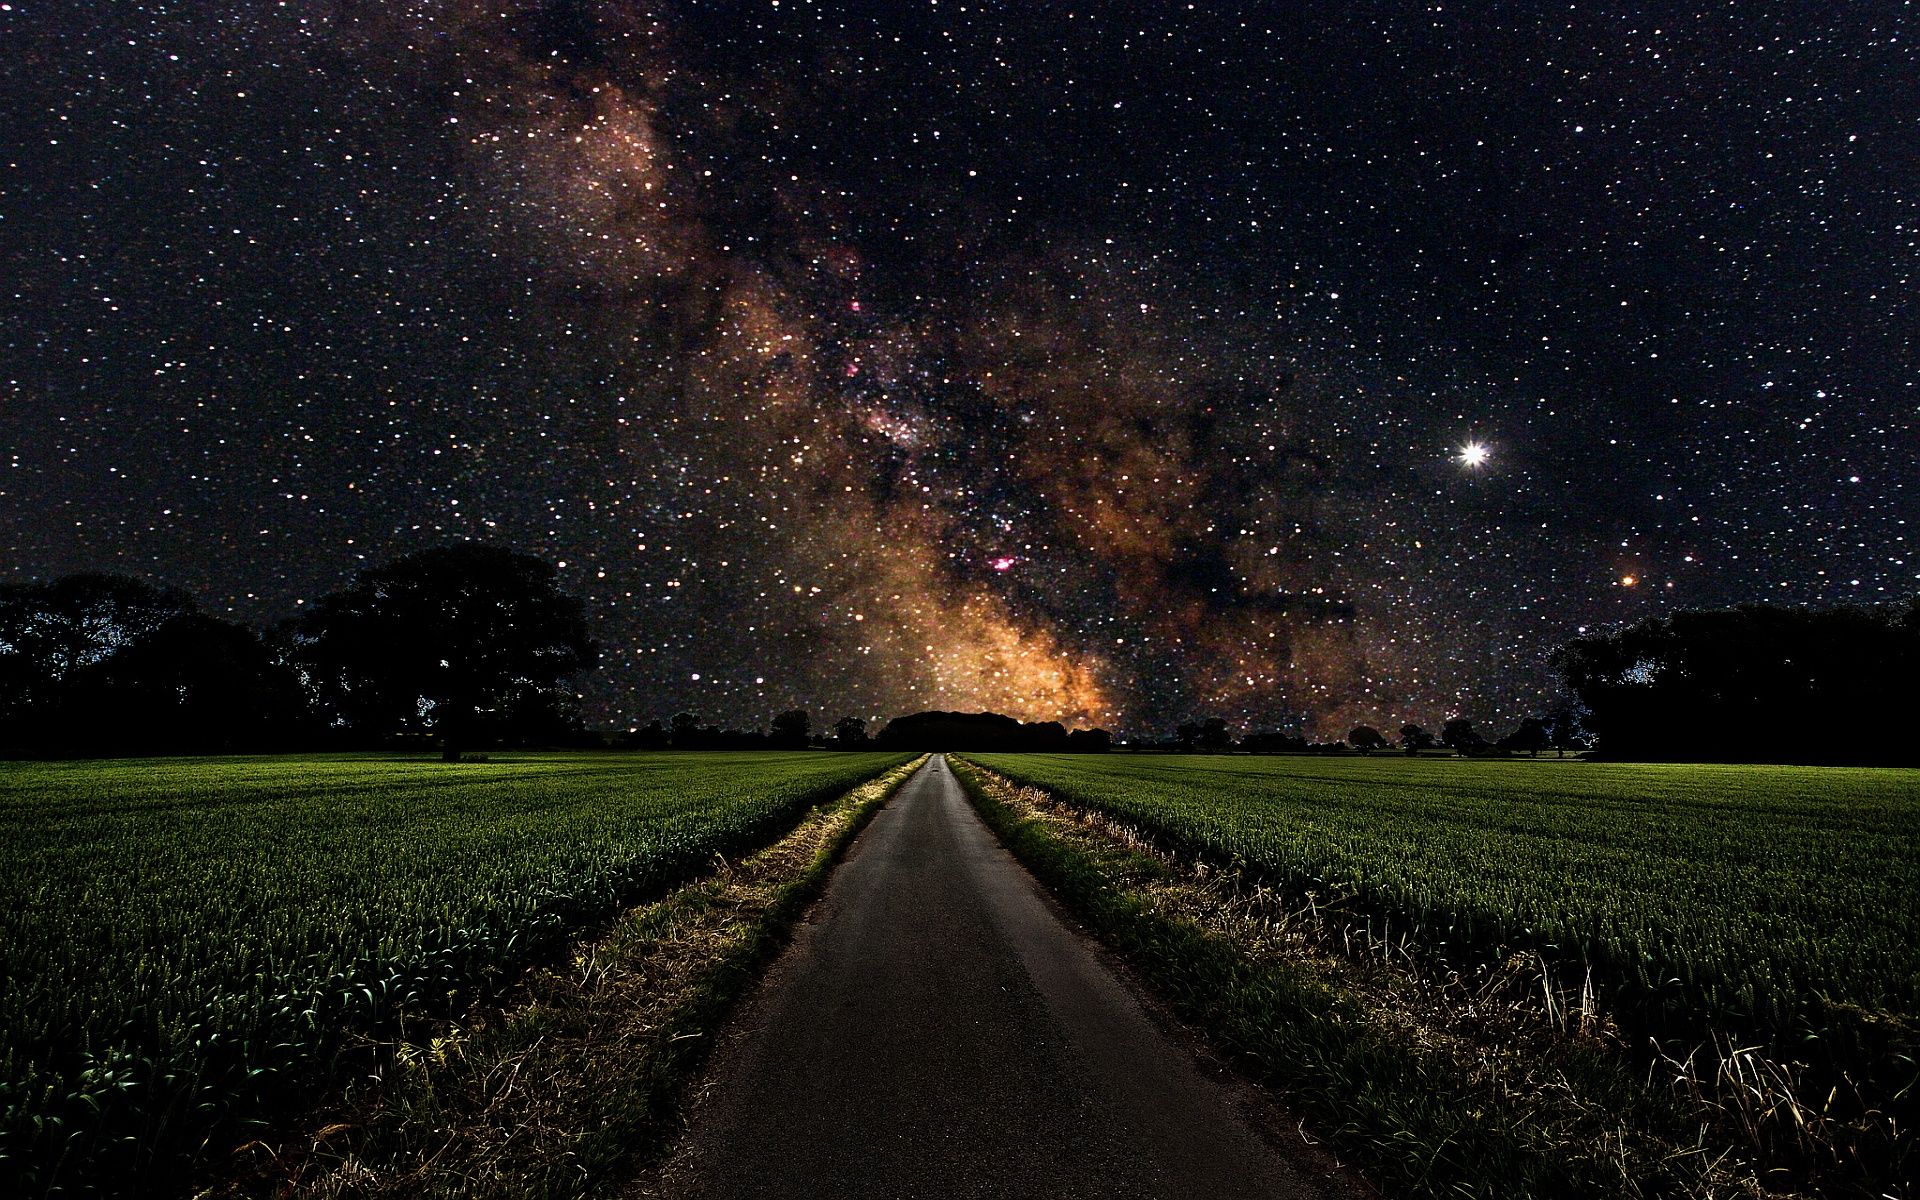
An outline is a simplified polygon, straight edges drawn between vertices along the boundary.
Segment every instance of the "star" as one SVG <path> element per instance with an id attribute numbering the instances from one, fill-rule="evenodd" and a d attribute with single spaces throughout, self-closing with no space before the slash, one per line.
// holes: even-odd
<path id="1" fill-rule="evenodd" d="M 1111 31 L 1058 4 L 989 20 L 977 6 L 891 6 L 885 40 L 772 8 L 744 26 L 734 6 L 594 5 L 595 20 L 526 22 L 468 3 L 423 55 L 413 5 L 371 5 L 356 33 L 298 26 L 325 50 L 284 73 L 250 22 L 194 22 L 156 55 L 139 5 L 13 5 L 8 38 L 97 48 L 14 72 L 35 117 L 0 162 L 0 213 L 14 290 L 37 299 L 0 323 L 0 584 L 105 569 L 181 586 L 216 614 L 267 629 L 381 561 L 472 537 L 561 562 L 606 654 L 577 697 L 587 724 L 622 729 L 683 710 L 737 728 L 765 720 L 768 684 L 817 713 L 1000 709 L 1027 720 L 1110 713 L 1116 732 L 1161 733 L 1197 715 L 1338 737 L 1360 723 L 1430 723 L 1452 704 L 1502 729 L 1554 702 L 1550 647 L 1653 596 L 1689 606 L 1897 599 L 1920 588 L 1901 289 L 1920 252 L 1867 156 L 1910 153 L 1917 133 L 1870 85 L 1910 74 L 1909 49 L 1867 5 L 1780 28 L 1779 55 L 1818 52 L 1833 95 L 1775 121 L 1778 59 L 1727 43 L 1713 89 L 1685 97 L 1724 154 L 1654 146 L 1676 94 L 1640 75 L 1643 32 L 1569 15 L 1430 24 L 1417 5 L 1381 21 L 1404 71 L 1326 71 L 1283 54 L 1285 31 L 1232 5 L 1184 6 L 1150 30 Z M 1025 57 L 1099 64 L 1146 37 L 1165 50 L 1068 88 Z M 1657 204 L 1682 158 L 1698 196 L 1769 196 L 1769 204 Z M 1551 45 L 1593 65 L 1586 106 L 1568 109 Z M 1567 547 L 1625 544 L 1650 558 L 1569 572 Z M 964 100 L 924 88 L 930 64 L 970 83 Z M 1459 119 L 1411 129 L 1396 114 L 1443 108 Z M 1701 52 L 1732 33 L 1702 22 Z"/>

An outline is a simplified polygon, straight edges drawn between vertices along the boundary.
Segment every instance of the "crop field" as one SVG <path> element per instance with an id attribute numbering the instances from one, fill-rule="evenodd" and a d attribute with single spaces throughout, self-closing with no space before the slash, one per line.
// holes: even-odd
<path id="1" fill-rule="evenodd" d="M 1602 1004 L 1630 1032 L 1694 1045 L 1718 1034 L 1762 1042 L 1883 1097 L 1897 1097 L 1911 1088 L 1920 985 L 1920 772 L 1905 770 L 1375 758 L 969 755 L 983 765 L 1079 806 L 1100 810 L 1206 859 L 1239 865 L 1274 886 L 1319 896 L 1424 945 L 1484 954 L 1522 948 L 1540 951 L 1577 985 L 1589 969 Z"/>
<path id="2" fill-rule="evenodd" d="M 0 764 L 0 1057 L 0 1176 L 11 1194 L 42 1194 L 103 1176 L 171 1175 L 211 1131 L 233 1132 L 324 1081 L 351 1033 L 377 1030 L 404 1013 L 442 1011 L 511 965 L 531 959 L 622 904 L 700 872 L 714 857 L 769 841 L 806 810 L 911 757 L 907 755 L 804 753 L 499 755 L 492 762 L 444 764 L 372 755 Z"/>

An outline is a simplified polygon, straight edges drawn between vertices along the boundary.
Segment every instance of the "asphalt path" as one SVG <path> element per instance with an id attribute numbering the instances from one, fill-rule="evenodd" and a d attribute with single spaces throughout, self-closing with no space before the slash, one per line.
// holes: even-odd
<path id="1" fill-rule="evenodd" d="M 936 756 L 874 817 L 721 1049 L 662 1183 L 668 1195 L 690 1197 L 1263 1197 L 1352 1197 L 1359 1191 L 1254 1090 L 1217 1067 L 1104 953 L 1068 922 L 975 815 L 943 757 Z"/>

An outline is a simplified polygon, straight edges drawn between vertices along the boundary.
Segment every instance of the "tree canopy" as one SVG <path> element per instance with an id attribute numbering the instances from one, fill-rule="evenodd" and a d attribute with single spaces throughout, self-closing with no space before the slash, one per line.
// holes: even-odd
<path id="1" fill-rule="evenodd" d="M 45 583 L 0 587 L 0 744 L 36 752 L 74 753 L 254 749 L 276 745 L 295 735 L 306 717 L 294 674 L 247 628 L 203 614 L 185 593 L 119 575 L 81 574 Z"/>
<path id="2" fill-rule="evenodd" d="M 1355 749 L 1365 753 L 1388 747 L 1389 743 L 1386 737 L 1378 730 L 1371 726 L 1362 724 L 1349 731 L 1346 741 Z"/>
<path id="3" fill-rule="evenodd" d="M 1920 603 L 1878 608 L 1809 609 L 1754 605 L 1723 611 L 1683 611 L 1572 641 L 1555 652 L 1551 661 L 1587 711 L 1582 723 L 1598 737 L 1598 753 L 1614 758 L 1756 760 L 1831 762 L 1912 762 L 1920 753 L 1912 737 L 1920 707 L 1914 682 L 1920 670 Z"/>
<path id="4" fill-rule="evenodd" d="M 350 587 L 326 597 L 290 625 L 292 654 L 332 723 L 365 735 L 386 736 L 413 729 L 438 735 L 451 759 L 480 737 L 545 733 L 568 725 L 570 696 L 558 687 L 563 680 L 597 662 L 580 601 L 558 590 L 555 567 L 538 557 L 490 546 L 466 543 L 423 551 L 362 573 Z"/>

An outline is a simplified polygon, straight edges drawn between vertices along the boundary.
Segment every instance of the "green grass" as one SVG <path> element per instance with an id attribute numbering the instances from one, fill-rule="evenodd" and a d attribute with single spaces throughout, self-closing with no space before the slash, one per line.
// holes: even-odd
<path id="1" fill-rule="evenodd" d="M 1654 1036 L 1680 1059 L 1717 1036 L 1765 1045 L 1778 1060 L 1804 1064 L 1804 1096 L 1816 1104 L 1838 1087 L 1831 1116 L 1884 1129 L 1911 1123 L 1920 1000 L 1920 772 L 1902 770 L 1363 758 L 974 755 L 981 765 L 1075 805 L 1116 817 L 1176 851 L 1240 869 L 1289 895 L 1308 894 L 1443 964 L 1485 963 L 1517 949 L 1539 951 L 1573 987 L 1590 971 L 1602 1011 L 1638 1046 Z M 1912 1138 L 1901 1133 L 1897 1144 L 1855 1147 L 1864 1171 L 1903 1170 Z"/>
<path id="2" fill-rule="evenodd" d="M 1241 862 L 1275 882 L 1350 895 L 1431 941 L 1552 948 L 1602 967 L 1617 986 L 1640 991 L 1664 1018 L 1699 1017 L 1720 1026 L 1795 1033 L 1821 1026 L 1835 1005 L 1911 1018 L 1920 1009 L 1920 773 L 1905 770 L 1542 762 L 1155 756 L 979 756 L 980 763 L 1216 859 Z"/>
<path id="3" fill-rule="evenodd" d="M 911 756 L 806 753 L 497 755 L 492 762 L 445 765 L 385 756 L 200 759 L 0 765 L 0 914 L 0 1179 L 17 1184 L 10 1194 L 174 1178 L 205 1137 L 226 1138 L 289 1103 L 310 1102 L 350 1037 L 411 1014 L 443 1011 L 630 902 L 698 874 L 715 856 L 770 842 L 807 810 Z"/>

